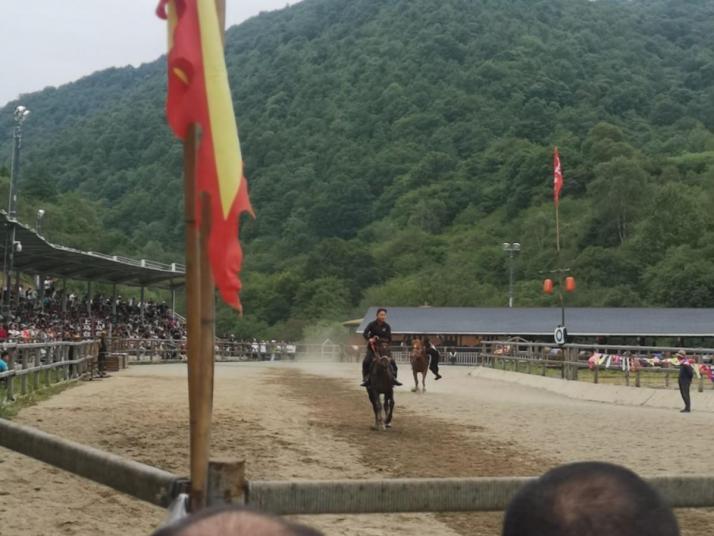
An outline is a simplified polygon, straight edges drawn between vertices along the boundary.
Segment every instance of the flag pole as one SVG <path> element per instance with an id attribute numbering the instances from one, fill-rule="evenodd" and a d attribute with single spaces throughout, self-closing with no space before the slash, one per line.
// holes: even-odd
<path id="1" fill-rule="evenodd" d="M 560 252 L 560 238 L 559 217 L 559 204 L 557 201 L 555 205 L 556 219 L 556 250 L 559 255 Z"/>
<path id="2" fill-rule="evenodd" d="M 195 125 L 190 125 L 184 148 L 185 233 L 186 265 L 188 389 L 189 393 L 190 435 L 190 471 L 191 481 L 190 510 L 196 511 L 206 506 L 206 496 L 214 381 L 214 339 L 215 321 L 214 284 L 208 257 L 208 241 L 210 230 L 210 198 L 206 195 L 201 196 L 200 207 L 196 207 L 196 166 L 197 138 Z M 214 0 L 222 36 L 225 26 L 225 0 Z M 196 210 L 201 209 L 201 230 L 196 227 Z"/>
<path id="3" fill-rule="evenodd" d="M 205 486 L 208 459 L 207 444 L 201 431 L 204 427 L 200 403 L 203 394 L 201 388 L 201 369 L 203 365 L 201 360 L 200 345 L 202 328 L 201 321 L 201 267 L 198 229 L 196 225 L 196 157 L 197 147 L 196 126 L 192 124 L 188 128 L 183 154 L 184 158 L 185 230 L 186 282 L 187 312 L 187 349 L 190 439 L 191 511 L 200 509 L 205 493 Z"/>

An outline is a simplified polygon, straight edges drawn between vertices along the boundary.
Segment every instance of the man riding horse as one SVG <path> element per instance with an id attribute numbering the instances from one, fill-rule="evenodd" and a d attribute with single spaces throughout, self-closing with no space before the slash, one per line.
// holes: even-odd
<path id="1" fill-rule="evenodd" d="M 373 360 L 376 356 L 375 351 L 379 342 L 391 342 L 391 326 L 386 322 L 387 310 L 380 307 L 377 311 L 376 319 L 368 324 L 363 333 L 363 337 L 368 341 L 367 350 L 362 366 L 363 381 L 361 386 L 365 387 L 369 385 L 369 375 Z M 390 358 L 390 363 L 394 379 L 394 385 L 400 386 L 402 385 L 397 379 L 397 365 L 393 358 Z"/>

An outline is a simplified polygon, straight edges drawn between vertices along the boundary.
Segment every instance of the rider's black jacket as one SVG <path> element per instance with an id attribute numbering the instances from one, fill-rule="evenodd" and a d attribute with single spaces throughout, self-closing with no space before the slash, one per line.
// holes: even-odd
<path id="1" fill-rule="evenodd" d="M 375 336 L 379 337 L 380 340 L 385 341 L 391 342 L 392 339 L 391 334 L 391 328 L 389 324 L 385 322 L 380 323 L 377 319 L 368 324 L 363 333 L 363 337 L 367 340 Z"/>

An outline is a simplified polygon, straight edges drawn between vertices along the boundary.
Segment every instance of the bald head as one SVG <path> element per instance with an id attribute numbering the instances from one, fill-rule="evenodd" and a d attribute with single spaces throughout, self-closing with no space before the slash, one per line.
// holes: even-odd
<path id="1" fill-rule="evenodd" d="M 321 536 L 320 532 L 305 526 L 286 522 L 279 518 L 237 507 L 228 507 L 214 509 L 206 509 L 182 520 L 177 524 L 161 529 L 153 534 L 155 536 Z"/>
<path id="2" fill-rule="evenodd" d="M 675 517 L 656 490 L 631 471 L 613 464 L 594 462 L 568 464 L 552 470 L 524 487 L 514 498 L 507 509 L 504 521 L 503 536 L 636 536 L 640 535 L 657 536 L 679 536 L 679 530 Z"/>

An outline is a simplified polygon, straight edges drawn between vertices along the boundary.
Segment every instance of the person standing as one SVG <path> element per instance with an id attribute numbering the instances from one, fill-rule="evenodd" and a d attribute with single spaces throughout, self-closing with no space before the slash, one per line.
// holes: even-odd
<path id="1" fill-rule="evenodd" d="M 678 380 L 680 393 L 684 402 L 685 406 L 681 413 L 687 413 L 691 411 L 690 388 L 693 377 L 693 369 L 686 357 L 686 353 L 681 349 L 676 355 L 680 361 L 679 366 L 679 376 Z"/>
<path id="2" fill-rule="evenodd" d="M 0 373 L 3 373 L 9 371 L 9 365 L 10 359 L 8 350 L 3 350 L 0 356 Z M 0 378 L 0 384 L 4 385 L 6 389 L 11 378 Z"/>
<path id="3" fill-rule="evenodd" d="M 427 337 L 424 342 L 425 344 L 427 356 L 430 358 L 429 367 L 435 376 L 435 381 L 441 379 L 442 377 L 439 373 L 439 367 L 440 355 L 438 351 Z"/>

